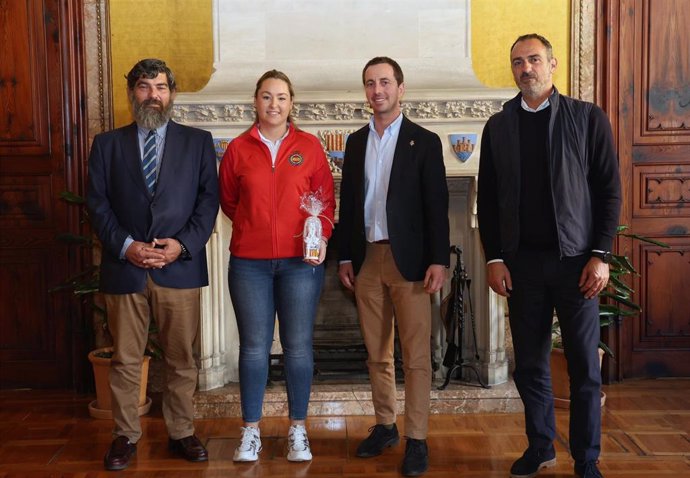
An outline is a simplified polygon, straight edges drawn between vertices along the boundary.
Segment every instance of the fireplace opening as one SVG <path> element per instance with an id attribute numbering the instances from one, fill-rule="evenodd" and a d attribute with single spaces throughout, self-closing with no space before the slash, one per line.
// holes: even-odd
<path id="1" fill-rule="evenodd" d="M 325 279 L 315 321 L 313 342 L 314 360 L 314 381 L 355 381 L 368 379 L 368 372 L 366 364 L 367 354 L 360 328 L 354 294 L 342 285 L 337 274 L 338 268 L 338 229 L 337 224 L 329 243 L 325 264 Z M 273 381 L 284 380 L 283 370 L 284 366 L 282 354 L 270 354 L 270 364 L 269 379 Z M 400 346 L 396 327 L 394 356 L 397 380 L 402 380 L 403 376 Z"/>

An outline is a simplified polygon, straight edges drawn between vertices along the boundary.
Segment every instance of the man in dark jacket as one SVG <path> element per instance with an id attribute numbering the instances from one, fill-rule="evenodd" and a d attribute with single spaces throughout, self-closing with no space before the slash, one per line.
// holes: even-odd
<path id="1" fill-rule="evenodd" d="M 437 292 L 443 284 L 449 260 L 448 194 L 441 144 L 438 135 L 413 123 L 402 114 L 400 103 L 405 90 L 402 70 L 396 61 L 386 57 L 375 57 L 365 65 L 362 76 L 366 96 L 374 114 L 369 124 L 348 137 L 342 176 L 338 233 L 340 265 L 339 276 L 344 285 L 355 292 L 360 322 L 368 354 L 368 365 L 377 424 L 372 429 L 372 434 L 357 447 L 357 456 L 365 458 L 381 454 L 384 448 L 397 444 L 395 368 L 393 358 L 394 330 L 394 312 L 402 349 L 405 378 L 405 431 L 408 438 L 402 469 L 404 476 L 422 475 L 428 468 L 427 437 L 431 379 L 430 345 L 431 317 L 429 294 Z"/>
<path id="2" fill-rule="evenodd" d="M 208 285 L 205 245 L 213 229 L 219 205 L 216 160 L 210 133 L 175 123 L 170 119 L 175 93 L 174 75 L 162 60 L 146 59 L 137 63 L 127 75 L 128 95 L 133 108 L 134 124 L 95 136 L 89 160 L 89 185 L 87 202 L 91 220 L 102 245 L 100 289 L 104 294 L 114 349 L 110 378 L 113 402 L 114 440 L 104 459 L 106 470 L 121 470 L 128 466 L 142 432 L 137 411 L 141 366 L 150 320 L 156 320 L 166 365 L 167 384 L 163 395 L 163 414 L 168 432 L 170 450 L 189 461 L 206 461 L 207 450 L 194 434 L 192 398 L 197 382 L 197 369 L 192 347 L 196 337 L 200 318 L 200 287 Z"/>
<path id="3" fill-rule="evenodd" d="M 600 404 L 601 380 L 598 349 L 600 335 L 597 298 L 608 282 L 610 256 L 620 211 L 620 180 L 610 125 L 603 111 L 595 105 L 561 95 L 552 84 L 552 75 L 557 65 L 549 41 L 537 34 L 528 34 L 518 38 L 511 48 L 511 67 L 520 94 L 505 104 L 503 110 L 489 119 L 482 135 L 478 188 L 478 213 L 480 234 L 487 263 L 488 286 L 508 300 L 516 366 L 514 378 L 525 408 L 526 432 L 530 446 L 511 468 L 511 476 L 517 478 L 533 477 L 541 468 L 555 465 L 554 437 L 555 425 L 550 374 L 551 325 L 555 308 L 561 327 L 570 376 L 571 392 L 570 447 L 577 475 L 588 478 L 601 477 L 596 465 L 600 450 L 601 419 Z"/>

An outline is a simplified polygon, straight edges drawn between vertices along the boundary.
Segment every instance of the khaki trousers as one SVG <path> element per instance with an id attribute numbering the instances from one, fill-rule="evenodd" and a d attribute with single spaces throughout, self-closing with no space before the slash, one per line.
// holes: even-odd
<path id="1" fill-rule="evenodd" d="M 175 440 L 194 434 L 193 417 L 194 413 L 192 401 L 197 382 L 198 371 L 193 351 L 198 332 L 200 317 L 200 290 L 167 288 L 156 285 L 149 277 L 145 289 L 139 293 L 117 295 L 105 294 L 109 329 L 114 341 L 114 351 L 110 376 L 114 426 L 113 437 L 125 436 L 134 444 L 143 435 L 137 410 L 142 357 L 147 343 L 149 324 L 152 318 L 159 327 L 158 339 L 164 352 L 166 383 L 163 395 L 162 410 L 169 437 Z"/>
<path id="2" fill-rule="evenodd" d="M 403 367 L 405 379 L 405 436 L 416 439 L 425 439 L 427 435 L 430 400 L 431 376 L 430 338 L 431 330 L 431 309 L 429 296 L 424 290 L 422 281 L 410 282 L 404 279 L 397 268 L 389 245 L 369 243 L 367 247 L 365 260 L 355 280 L 355 292 L 361 327 L 368 354 L 367 362 L 372 388 L 372 397 L 377 424 L 393 424 L 396 419 L 396 394 L 394 360 L 394 319 L 397 323 L 403 358 Z"/>

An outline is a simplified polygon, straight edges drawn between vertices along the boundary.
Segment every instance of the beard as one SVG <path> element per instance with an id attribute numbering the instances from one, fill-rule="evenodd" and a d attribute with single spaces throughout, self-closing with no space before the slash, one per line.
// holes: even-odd
<path id="1" fill-rule="evenodd" d="M 173 99 L 166 105 L 159 101 L 154 99 L 145 100 L 139 104 L 135 98 L 131 97 L 130 100 L 132 105 L 133 115 L 137 124 L 146 129 L 156 129 L 166 123 L 172 117 Z M 157 104 L 158 108 L 152 107 Z"/>
<path id="2" fill-rule="evenodd" d="M 529 98 L 537 98 L 541 96 L 544 92 L 549 90 L 551 85 L 550 78 L 545 80 L 541 79 L 541 80 L 535 75 L 526 73 L 521 76 L 521 80 L 517 85 L 523 95 Z M 529 78 L 533 79 L 536 81 L 528 82 L 521 81 Z"/>

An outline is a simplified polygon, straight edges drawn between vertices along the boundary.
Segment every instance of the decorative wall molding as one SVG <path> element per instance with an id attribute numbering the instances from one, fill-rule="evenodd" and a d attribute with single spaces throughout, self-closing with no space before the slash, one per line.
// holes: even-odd
<path id="1" fill-rule="evenodd" d="M 676 165 L 672 171 L 662 164 L 650 164 L 648 165 L 636 165 L 634 169 L 633 184 L 636 194 L 640 199 L 639 204 L 635 204 L 633 214 L 638 217 L 688 218 L 687 206 L 690 201 L 690 167 L 685 165 Z"/>
<path id="2" fill-rule="evenodd" d="M 495 113 L 499 112 L 506 99 L 502 98 L 452 100 L 450 99 L 411 101 L 405 101 L 401 107 L 407 117 L 413 120 L 485 120 Z M 178 103 L 174 107 L 174 119 L 187 124 L 211 124 L 233 123 L 250 125 L 254 120 L 254 109 L 251 103 Z M 369 120 L 371 113 L 367 103 L 326 101 L 325 102 L 294 103 L 292 117 L 298 122 L 321 123 L 354 122 L 361 123 Z"/>
<path id="3" fill-rule="evenodd" d="M 676 176 L 672 176 L 668 174 L 655 175 L 649 175 L 645 177 L 645 189 L 647 193 L 645 197 L 645 206 L 654 205 L 662 205 L 666 207 L 682 207 L 684 203 L 690 203 L 690 177 Z"/>
<path id="4" fill-rule="evenodd" d="M 86 68 L 88 131 L 90 141 L 98 133 L 112 129 L 113 124 L 110 65 L 110 35 L 107 0 L 84 0 L 84 25 Z"/>
<path id="5" fill-rule="evenodd" d="M 596 3 L 589 0 L 571 0 L 571 10 L 572 14 L 571 23 L 571 96 L 588 101 L 594 101 L 595 57 L 595 49 Z"/>

